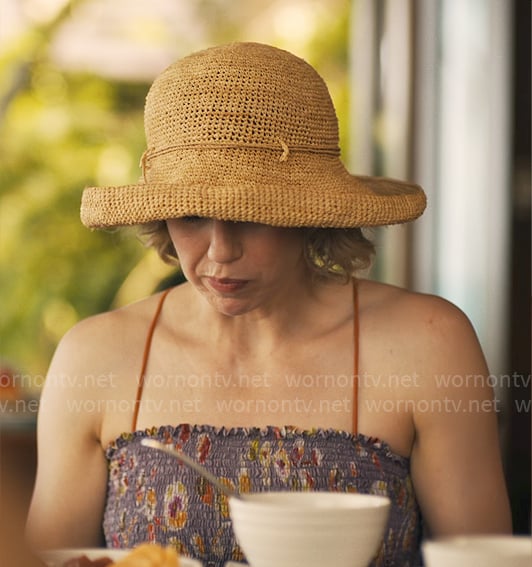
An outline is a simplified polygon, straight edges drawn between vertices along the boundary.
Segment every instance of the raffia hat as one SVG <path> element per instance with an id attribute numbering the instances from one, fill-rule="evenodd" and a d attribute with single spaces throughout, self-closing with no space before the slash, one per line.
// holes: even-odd
<path id="1" fill-rule="evenodd" d="M 148 93 L 145 108 L 146 151 L 141 160 L 143 175 L 138 184 L 86 188 L 82 196 L 81 219 L 87 227 L 105 227 L 137 224 L 192 215 L 226 220 L 254 222 L 277 226 L 351 227 L 385 225 L 410 221 L 422 214 L 426 204 L 425 194 L 419 186 L 395 180 L 349 174 L 340 159 L 337 117 L 327 88 L 322 78 L 308 63 L 284 50 L 257 43 L 234 43 L 197 52 L 174 63 L 155 80 Z"/>

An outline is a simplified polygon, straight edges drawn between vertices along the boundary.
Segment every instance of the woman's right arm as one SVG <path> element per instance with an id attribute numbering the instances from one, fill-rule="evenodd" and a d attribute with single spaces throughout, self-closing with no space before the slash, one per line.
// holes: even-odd
<path id="1" fill-rule="evenodd" d="M 94 355 L 87 327 L 83 323 L 68 332 L 58 347 L 53 359 L 42 392 L 38 420 L 38 466 L 36 482 L 27 523 L 27 535 L 30 545 L 36 549 L 67 547 L 94 547 L 103 545 L 102 523 L 107 481 L 107 469 L 105 457 L 100 440 L 100 433 L 102 414 L 98 405 L 102 392 L 97 389 L 102 386 L 93 377 L 103 369 L 100 357 Z M 89 330 L 95 326 L 89 323 Z"/>

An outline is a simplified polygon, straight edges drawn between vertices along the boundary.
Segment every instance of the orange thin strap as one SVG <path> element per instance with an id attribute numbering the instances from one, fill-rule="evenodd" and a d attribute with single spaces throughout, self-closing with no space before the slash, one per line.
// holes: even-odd
<path id="1" fill-rule="evenodd" d="M 161 296 L 149 328 L 145 344 L 141 369 L 139 377 L 132 422 L 132 432 L 136 430 L 141 398 L 145 381 L 145 375 L 153 336 L 156 325 L 163 306 L 164 301 L 168 294 L 172 288 L 170 288 L 163 292 Z"/>
<path id="2" fill-rule="evenodd" d="M 353 378 L 354 376 L 353 385 L 353 410 L 352 417 L 353 421 L 352 426 L 353 430 L 352 433 L 356 435 L 358 432 L 358 401 L 359 379 L 359 318 L 358 285 L 356 279 L 353 279 L 353 298 L 354 314 L 353 318 L 354 336 L 354 353 Z"/>

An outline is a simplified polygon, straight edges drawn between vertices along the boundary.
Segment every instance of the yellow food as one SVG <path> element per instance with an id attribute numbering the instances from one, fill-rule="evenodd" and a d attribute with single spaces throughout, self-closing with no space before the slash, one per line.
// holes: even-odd
<path id="1" fill-rule="evenodd" d="M 157 544 L 144 543 L 135 548 L 122 559 L 112 564 L 110 567 L 179 567 L 179 556 L 175 549 L 168 547 L 163 547 Z"/>

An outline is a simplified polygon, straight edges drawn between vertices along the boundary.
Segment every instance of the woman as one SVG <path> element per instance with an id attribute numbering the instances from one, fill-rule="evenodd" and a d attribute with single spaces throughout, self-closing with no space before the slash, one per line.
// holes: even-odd
<path id="1" fill-rule="evenodd" d="M 232 535 L 226 501 L 214 489 L 168 456 L 140 445 L 142 438 L 155 437 L 181 448 L 241 491 L 280 489 L 358 491 L 389 495 L 392 505 L 388 529 L 374 565 L 414 565 L 418 560 L 422 518 L 431 534 L 508 532 L 511 526 L 499 453 L 492 391 L 481 379 L 461 388 L 445 387 L 441 375 L 487 376 L 487 368 L 472 326 L 458 309 L 443 300 L 355 277 L 357 270 L 368 265 L 373 249 L 359 228 L 411 221 L 423 212 L 426 197 L 418 186 L 388 179 L 352 176 L 339 160 L 337 119 L 326 85 L 310 65 L 285 51 L 259 44 L 238 43 L 197 52 L 169 67 L 153 84 L 146 100 L 145 119 L 148 148 L 142 159 L 143 178 L 137 185 L 85 189 L 81 217 L 89 228 L 138 224 L 164 259 L 177 259 L 188 282 L 169 291 L 81 322 L 64 337 L 54 357 L 42 396 L 39 424 L 39 471 L 28 525 L 33 542 L 40 547 L 132 546 L 144 541 L 166 542 L 212 566 L 243 557 Z"/>

